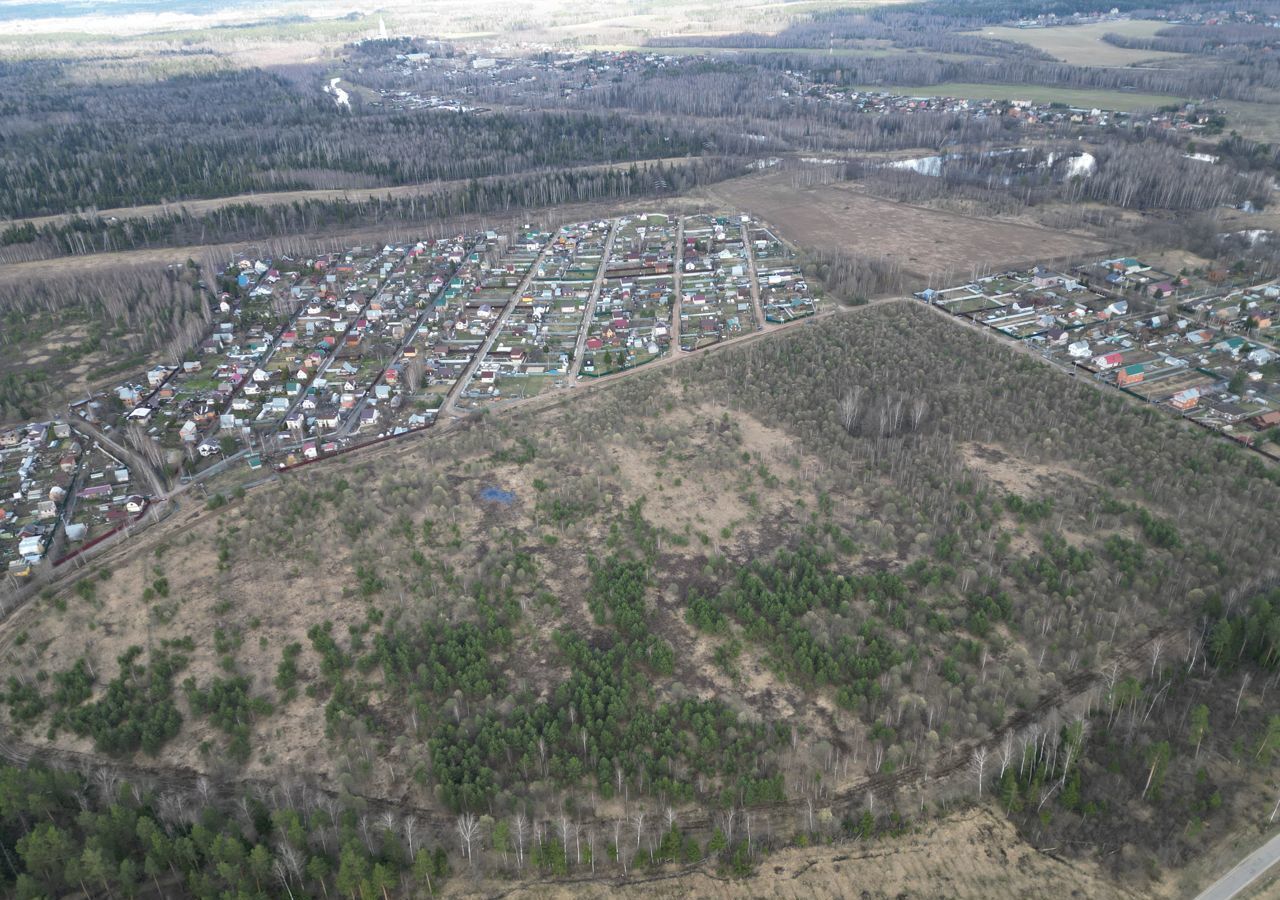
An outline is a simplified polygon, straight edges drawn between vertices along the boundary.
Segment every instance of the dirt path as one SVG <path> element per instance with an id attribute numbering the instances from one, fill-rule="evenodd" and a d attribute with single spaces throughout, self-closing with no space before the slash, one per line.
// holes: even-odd
<path id="1" fill-rule="evenodd" d="M 678 224 L 677 236 L 673 259 L 673 293 L 670 342 L 670 356 L 676 356 L 681 352 L 680 345 L 680 318 L 682 306 L 682 280 L 684 249 L 684 217 L 680 216 Z"/>
<path id="2" fill-rule="evenodd" d="M 608 267 L 610 255 L 619 229 L 618 220 L 614 219 L 610 223 L 608 236 L 605 243 L 601 260 L 592 286 L 583 320 L 580 324 L 568 381 L 575 384 L 578 380 L 585 349 L 585 345 Z"/>
<path id="3" fill-rule="evenodd" d="M 308 201 L 361 200 L 425 196 L 469 185 L 470 178 L 445 181 L 431 181 L 402 185 L 367 188 L 319 189 L 256 192 L 225 197 L 196 199 L 123 207 L 79 213 L 68 213 L 0 221 L 0 227 L 27 222 L 39 228 L 52 224 L 65 224 L 76 218 L 152 218 L 185 211 L 190 214 L 197 215 L 234 205 L 251 204 L 262 206 L 286 205 Z M 684 156 L 648 159 L 545 170 L 556 173 L 571 172 L 585 174 L 598 171 L 625 170 L 634 165 L 641 166 L 655 164 L 671 165 L 690 161 L 693 157 Z M 496 183 L 514 176 L 492 176 L 478 179 L 480 183 Z M 540 174 L 540 170 L 533 170 L 517 177 Z"/>
<path id="4" fill-rule="evenodd" d="M 760 292 L 754 253 L 750 238 L 749 225 L 745 222 L 740 225 L 746 254 L 750 281 L 751 301 L 756 322 L 757 330 L 764 330 L 766 323 L 760 301 Z"/>
<path id="5" fill-rule="evenodd" d="M 552 242 L 550 237 L 542 247 L 538 255 L 529 267 L 526 273 L 510 296 L 500 315 L 489 331 L 488 335 L 448 394 L 445 401 L 441 406 L 437 419 L 457 414 L 457 400 L 464 393 L 488 354 L 509 317 L 536 276 L 541 265 L 550 249 Z"/>

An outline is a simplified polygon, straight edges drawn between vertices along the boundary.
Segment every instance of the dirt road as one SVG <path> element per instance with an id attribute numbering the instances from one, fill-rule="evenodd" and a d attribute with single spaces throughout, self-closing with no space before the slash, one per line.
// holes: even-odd
<path id="1" fill-rule="evenodd" d="M 80 217 L 108 219 L 152 218 L 184 211 L 194 216 L 234 205 L 251 204 L 262 206 L 285 205 L 309 201 L 362 200 L 424 196 L 469 185 L 470 179 L 422 182 L 404 185 L 363 188 L 315 189 L 258 192 L 215 198 L 193 199 L 99 210 L 82 213 L 71 213 L 16 219 L 7 222 L 0 220 L 0 227 L 28 222 L 39 228 L 51 224 L 63 224 Z M 598 171 L 625 170 L 633 165 L 676 164 L 690 161 L 694 157 L 668 157 L 554 169 L 547 172 L 571 172 L 585 174 Z M 477 180 L 481 183 L 497 183 L 510 176 L 491 176 Z M 539 174 L 537 170 L 524 173 L 519 177 Z"/>

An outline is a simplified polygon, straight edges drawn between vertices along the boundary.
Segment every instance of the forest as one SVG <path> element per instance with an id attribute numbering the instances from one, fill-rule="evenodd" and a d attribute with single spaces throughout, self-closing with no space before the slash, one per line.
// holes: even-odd
<path id="1" fill-rule="evenodd" d="M 663 121 L 543 111 L 460 115 L 447 112 L 387 113 L 380 110 L 341 110 L 318 89 L 260 69 L 181 76 L 154 82 L 83 85 L 65 83 L 54 64 L 13 63 L 0 72 L 0 137 L 4 138 L 0 159 L 0 216 L 13 218 L 243 194 L 266 190 L 357 187 L 467 179 L 578 164 L 699 155 L 708 136 L 697 129 Z"/>
<path id="2" fill-rule="evenodd" d="M 28 222 L 0 233 L 0 260 L 11 262 L 161 247 L 183 247 L 234 242 L 244 244 L 255 242 L 305 243 L 308 237 L 345 230 L 377 227 L 419 234 L 449 220 L 499 218 L 515 212 L 563 205 L 679 195 L 697 187 L 743 173 L 745 160 L 717 156 L 681 162 L 644 162 L 620 168 L 498 176 L 439 184 L 418 194 L 324 199 L 307 197 L 287 203 L 242 202 L 196 213 L 180 205 L 156 214 L 125 217 L 85 214 L 36 226 Z"/>

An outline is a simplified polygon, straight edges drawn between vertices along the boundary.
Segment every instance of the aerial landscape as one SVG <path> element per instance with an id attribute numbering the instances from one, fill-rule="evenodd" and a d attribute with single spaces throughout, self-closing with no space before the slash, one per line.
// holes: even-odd
<path id="1" fill-rule="evenodd" d="M 357 8 L 329 0 L 13 0 L 0 9 L 0 897 L 26 898 L 653 897 L 1269 898 L 1280 888 L 1280 0 L 1139 3 L 1128 0 L 647 0 L 391 3 Z"/>

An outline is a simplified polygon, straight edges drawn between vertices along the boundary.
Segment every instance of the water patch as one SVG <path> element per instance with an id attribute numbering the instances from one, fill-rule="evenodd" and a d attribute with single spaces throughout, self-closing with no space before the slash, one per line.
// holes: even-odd
<path id="1" fill-rule="evenodd" d="M 513 492 L 502 489 L 495 486 L 487 486 L 480 491 L 480 497 L 481 501 L 498 503 L 505 506 L 510 505 L 515 501 L 516 496 Z"/>

